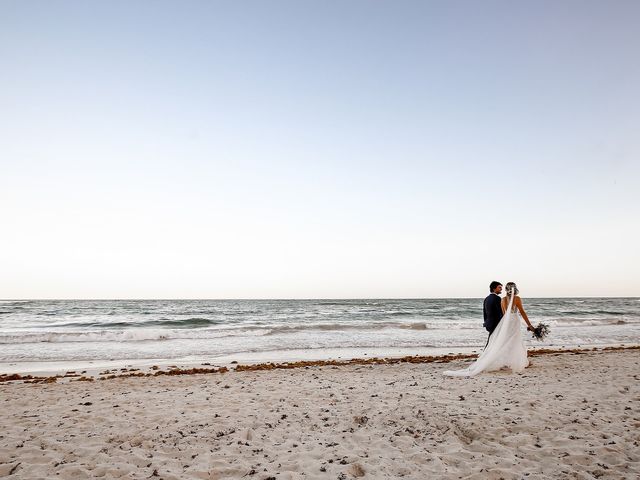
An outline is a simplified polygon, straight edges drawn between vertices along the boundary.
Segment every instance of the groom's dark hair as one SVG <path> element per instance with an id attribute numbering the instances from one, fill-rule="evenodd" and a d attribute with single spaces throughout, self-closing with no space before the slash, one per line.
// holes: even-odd
<path id="1" fill-rule="evenodd" d="M 497 287 L 503 285 L 500 282 L 494 281 L 490 283 L 490 292 L 493 292 Z"/>

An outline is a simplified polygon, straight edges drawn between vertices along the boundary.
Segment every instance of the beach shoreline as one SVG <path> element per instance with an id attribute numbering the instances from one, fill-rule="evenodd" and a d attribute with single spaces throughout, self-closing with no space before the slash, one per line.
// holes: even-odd
<path id="1" fill-rule="evenodd" d="M 58 379 L 62 380 L 72 377 L 84 377 L 98 379 L 107 375 L 122 375 L 128 372 L 145 372 L 153 374 L 164 371 L 190 371 L 201 368 L 219 368 L 236 369 L 239 365 L 253 368 L 267 365 L 276 368 L 291 368 L 296 366 L 317 365 L 332 365 L 356 363 L 385 363 L 403 361 L 414 363 L 445 362 L 466 358 L 476 358 L 480 348 L 461 348 L 387 349 L 323 349 L 316 352 L 293 352 L 289 351 L 261 352 L 255 355 L 238 354 L 212 358 L 166 359 L 123 359 L 108 361 L 80 361 L 0 362 L 0 382 L 9 376 L 33 377 L 37 381 Z M 528 349 L 528 355 L 533 356 L 544 354 L 583 352 L 603 350 L 640 349 L 640 344 L 608 344 L 600 345 L 568 346 L 564 347 L 540 346 Z"/>

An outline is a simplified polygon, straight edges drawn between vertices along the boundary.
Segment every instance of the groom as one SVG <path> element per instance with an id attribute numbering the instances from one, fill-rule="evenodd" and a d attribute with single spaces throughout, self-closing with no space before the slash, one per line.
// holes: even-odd
<path id="1" fill-rule="evenodd" d="M 501 304 L 501 299 L 500 295 L 502 291 L 502 284 L 494 280 L 490 285 L 490 295 L 485 298 L 483 305 L 484 326 L 489 332 L 489 337 L 485 346 L 487 346 L 491 335 L 503 316 Z"/>

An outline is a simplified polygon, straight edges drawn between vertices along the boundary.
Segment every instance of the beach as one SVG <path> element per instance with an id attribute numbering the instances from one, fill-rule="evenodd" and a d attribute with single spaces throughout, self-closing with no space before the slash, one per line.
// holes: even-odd
<path id="1" fill-rule="evenodd" d="M 639 348 L 539 353 L 530 357 L 532 365 L 519 375 L 502 370 L 470 379 L 444 377 L 441 371 L 464 367 L 471 358 L 441 357 L 423 361 L 361 361 L 289 365 L 233 365 L 229 368 L 202 367 L 208 373 L 172 374 L 165 370 L 105 372 L 95 379 L 75 372 L 48 382 L 26 383 L 25 379 L 1 382 L 0 475 L 15 478 L 120 478 L 207 479 L 240 478 L 270 479 L 425 478 L 637 478 L 640 474 L 640 386 L 640 352 Z"/>

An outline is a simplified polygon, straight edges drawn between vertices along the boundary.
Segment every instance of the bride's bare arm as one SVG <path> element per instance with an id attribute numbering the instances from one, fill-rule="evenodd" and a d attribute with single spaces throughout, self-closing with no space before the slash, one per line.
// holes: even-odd
<path id="1" fill-rule="evenodd" d="M 504 315 L 506 311 L 506 306 L 505 299 L 504 297 L 501 301 L 501 307 L 503 316 Z"/>
<path id="2" fill-rule="evenodd" d="M 523 307 L 521 298 L 517 295 L 514 300 L 516 305 L 528 327 L 529 330 L 533 330 L 533 328 Z"/>

